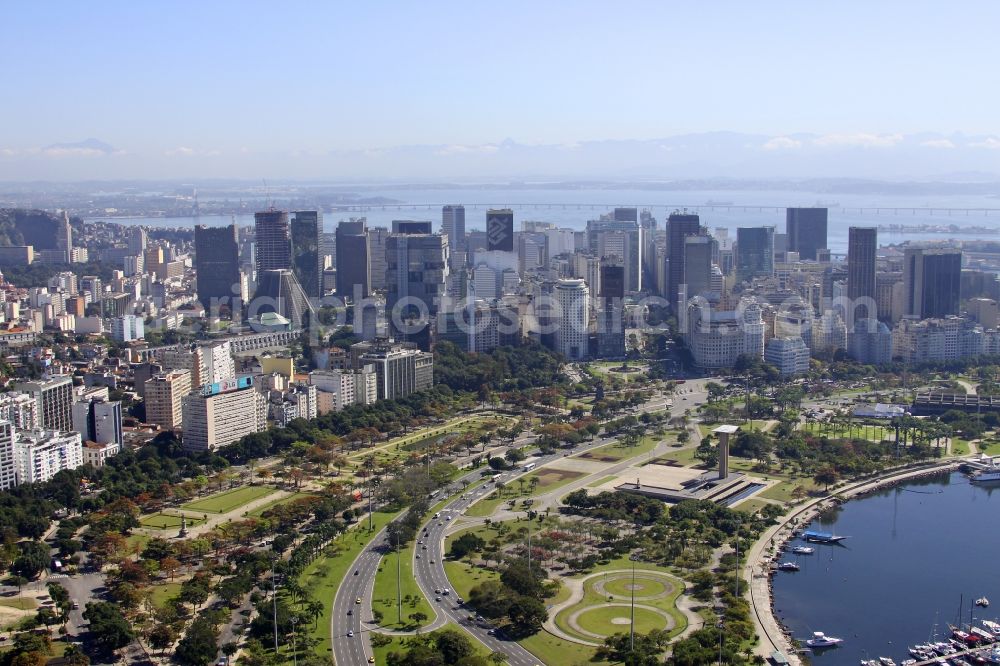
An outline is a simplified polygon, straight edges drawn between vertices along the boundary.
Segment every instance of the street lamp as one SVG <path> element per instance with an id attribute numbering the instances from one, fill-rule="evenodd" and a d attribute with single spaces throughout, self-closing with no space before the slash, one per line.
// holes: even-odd
<path id="1" fill-rule="evenodd" d="M 293 665 L 297 666 L 297 657 L 296 634 L 296 627 L 298 620 L 298 616 L 292 616 L 290 619 L 292 626 L 293 655 Z"/>

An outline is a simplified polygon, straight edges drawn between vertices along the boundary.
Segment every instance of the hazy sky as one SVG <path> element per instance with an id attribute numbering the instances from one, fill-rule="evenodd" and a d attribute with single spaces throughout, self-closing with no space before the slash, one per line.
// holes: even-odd
<path id="1" fill-rule="evenodd" d="M 49 145 L 95 137 L 124 152 L 176 171 L 170 160 L 218 158 L 219 167 L 236 164 L 241 154 L 312 154 L 413 144 L 485 144 L 511 138 L 522 143 L 566 143 L 599 139 L 652 138 L 722 129 L 779 136 L 802 131 L 822 134 L 950 132 L 991 135 L 998 131 L 1000 2 L 683 2 L 431 2 L 219 2 L 11 2 L 3 9 L 0 65 L 6 100 L 0 107 L 0 156 L 10 160 Z"/>

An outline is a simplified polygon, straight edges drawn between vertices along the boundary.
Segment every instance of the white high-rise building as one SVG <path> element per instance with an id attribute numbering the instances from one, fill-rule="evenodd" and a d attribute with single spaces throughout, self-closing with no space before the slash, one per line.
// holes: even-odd
<path id="1" fill-rule="evenodd" d="M 2 420 L 0 423 L 0 490 L 7 490 L 17 485 L 17 461 L 14 442 L 15 438 L 15 432 L 14 425 L 8 420 Z"/>
<path id="2" fill-rule="evenodd" d="M 793 336 L 786 337 L 776 337 L 769 340 L 765 348 L 764 361 L 776 367 L 783 377 L 806 373 L 809 371 L 810 351 L 801 337 Z"/>
<path id="3" fill-rule="evenodd" d="M 68 431 L 72 429 L 72 414 L 73 392 L 72 378 L 68 376 L 62 376 L 51 379 L 25 383 L 19 386 L 22 391 L 34 397 L 37 407 L 38 420 L 40 427 L 53 430 Z"/>
<path id="4" fill-rule="evenodd" d="M 83 464 L 82 443 L 80 432 L 59 432 L 47 430 L 36 430 L 16 433 L 14 444 L 18 485 L 25 483 L 39 483 L 47 481 L 60 471 L 79 467 Z"/>
<path id="5" fill-rule="evenodd" d="M 190 370 L 184 369 L 177 369 L 149 378 L 144 385 L 146 419 L 147 423 L 154 424 L 166 429 L 180 428 L 182 423 L 182 399 L 192 391 L 192 374 Z"/>
<path id="6" fill-rule="evenodd" d="M 266 430 L 267 408 L 267 398 L 253 387 L 251 377 L 238 379 L 236 388 L 216 393 L 210 393 L 214 389 L 207 387 L 201 392 L 188 394 L 183 400 L 183 447 L 189 451 L 208 451 L 231 444 L 246 435 Z"/>
<path id="7" fill-rule="evenodd" d="M 555 350 L 569 360 L 582 360 L 588 356 L 589 341 L 590 297 L 589 289 L 583 279 L 567 279 L 558 281 L 554 290 L 554 297 L 560 309 L 555 334 Z"/>
<path id="8" fill-rule="evenodd" d="M 9 421 L 19 430 L 32 430 L 40 427 L 38 415 L 38 403 L 31 395 L 16 393 L 0 393 L 0 420 Z"/>

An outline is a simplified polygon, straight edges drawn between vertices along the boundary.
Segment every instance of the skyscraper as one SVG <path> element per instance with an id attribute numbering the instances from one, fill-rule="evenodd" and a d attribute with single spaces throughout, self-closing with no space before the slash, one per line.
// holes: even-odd
<path id="1" fill-rule="evenodd" d="M 786 216 L 787 251 L 799 252 L 799 258 L 803 260 L 817 260 L 817 250 L 827 248 L 827 240 L 828 208 L 787 208 Z"/>
<path id="2" fill-rule="evenodd" d="M 562 279 L 556 285 L 554 291 L 555 298 L 559 307 L 557 327 L 554 335 L 555 351 L 569 360 L 581 360 L 587 357 L 588 351 L 590 304 L 589 289 L 583 279 Z"/>
<path id="3" fill-rule="evenodd" d="M 441 298 L 445 295 L 448 275 L 448 238 L 442 234 L 391 234 L 386 241 L 386 314 L 390 324 L 390 328 L 398 339 L 412 339 L 427 348 L 430 342 L 426 335 L 429 331 L 429 324 L 437 314 Z M 405 320 L 413 320 L 413 326 L 399 326 Z M 423 321 L 423 314 L 431 315 L 427 322 Z"/>
<path id="4" fill-rule="evenodd" d="M 369 272 L 369 286 L 371 291 L 382 290 L 386 289 L 386 253 L 385 244 L 390 234 L 389 229 L 382 227 L 367 228 L 368 244 Z"/>
<path id="5" fill-rule="evenodd" d="M 195 225 L 195 255 L 194 264 L 196 272 L 197 296 L 203 307 L 215 316 L 221 305 L 231 305 L 234 297 L 238 297 L 240 280 L 239 267 L 239 250 L 236 224 L 223 227 L 207 227 L 203 225 Z"/>
<path id="6" fill-rule="evenodd" d="M 292 268 L 299 282 L 307 296 L 317 298 L 323 296 L 322 277 L 323 264 L 320 249 L 320 238 L 322 231 L 322 215 L 317 211 L 293 211 L 290 230 L 291 236 Z"/>
<path id="7" fill-rule="evenodd" d="M 432 221 L 414 220 L 392 220 L 392 234 L 432 234 Z"/>
<path id="8" fill-rule="evenodd" d="M 602 260 L 600 268 L 600 286 L 598 302 L 596 342 L 596 355 L 600 358 L 624 358 L 626 351 L 626 343 L 623 312 L 624 306 L 625 284 L 624 266 L 613 263 L 607 263 Z"/>
<path id="9" fill-rule="evenodd" d="M 850 307 L 853 311 L 853 320 L 874 318 L 878 312 L 875 308 L 876 286 L 877 227 L 850 227 L 848 243 L 848 297 L 851 301 Z"/>
<path id="10" fill-rule="evenodd" d="M 761 227 L 737 228 L 736 258 L 737 282 L 749 281 L 757 277 L 768 277 L 774 274 L 774 226 Z"/>
<path id="11" fill-rule="evenodd" d="M 291 268 L 291 246 L 288 213 L 271 209 L 255 213 L 255 248 L 256 270 L 259 275 L 262 271 Z"/>
<path id="12" fill-rule="evenodd" d="M 51 430 L 67 431 L 72 430 L 72 419 L 73 385 L 72 378 L 68 376 L 61 376 L 50 379 L 27 382 L 19 386 L 20 390 L 34 397 L 37 405 L 38 422 L 41 428 Z"/>
<path id="13" fill-rule="evenodd" d="M 700 234 L 700 219 L 698 215 L 682 213 L 674 213 L 669 216 L 667 223 L 667 277 L 666 284 L 667 292 L 665 296 L 673 307 L 675 312 L 679 312 L 677 302 L 679 289 L 684 280 L 685 271 L 684 262 L 684 240 L 687 236 Z"/>
<path id="14" fill-rule="evenodd" d="M 344 300 L 353 299 L 357 296 L 364 298 L 370 294 L 370 272 L 369 249 L 366 221 L 362 218 L 339 222 L 336 232 L 336 290 L 339 297 Z"/>
<path id="15" fill-rule="evenodd" d="M 904 256 L 904 304 L 903 315 L 919 318 L 942 318 L 946 316 L 959 314 L 961 283 L 962 251 L 957 249 L 906 248 Z"/>
<path id="16" fill-rule="evenodd" d="M 487 246 L 487 251 L 497 251 L 514 252 L 514 217 L 512 209 L 492 209 L 487 211 L 487 222 L 486 226 Z"/>
<path id="17" fill-rule="evenodd" d="M 465 250 L 465 240 L 466 236 L 465 225 L 465 209 L 463 205 L 445 205 L 442 209 L 442 231 L 448 238 L 448 242 L 452 252 L 460 250 Z"/>
<path id="18" fill-rule="evenodd" d="M 605 219 L 587 221 L 587 243 L 590 252 L 599 258 L 609 258 L 616 257 L 623 265 L 625 272 L 625 292 L 639 292 L 642 288 L 642 257 L 643 245 L 642 238 L 643 230 L 635 220 L 614 220 Z M 616 209 L 619 212 L 633 209 Z"/>
<path id="19" fill-rule="evenodd" d="M 712 255 L 713 239 L 708 236 L 699 235 L 684 237 L 684 276 L 683 283 L 686 287 L 686 294 L 688 298 L 705 294 L 711 291 L 712 269 Z"/>
<path id="20" fill-rule="evenodd" d="M 56 245 L 62 256 L 64 263 L 72 263 L 72 252 L 73 248 L 72 237 L 72 229 L 68 212 L 63 211 L 61 220 L 57 232 Z"/>

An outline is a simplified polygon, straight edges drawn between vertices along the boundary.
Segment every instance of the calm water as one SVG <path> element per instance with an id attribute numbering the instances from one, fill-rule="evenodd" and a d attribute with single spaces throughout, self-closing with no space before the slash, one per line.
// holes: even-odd
<path id="1" fill-rule="evenodd" d="M 992 602 L 991 608 L 975 610 L 975 617 L 995 620 L 1000 614 L 1000 567 L 996 561 L 1000 546 L 1000 486 L 989 489 L 972 485 L 962 474 L 944 474 L 933 479 L 918 481 L 846 504 L 814 522 L 811 527 L 850 536 L 842 546 L 816 545 L 815 555 L 784 557 L 799 562 L 802 571 L 792 573 L 778 572 L 774 579 L 775 609 L 794 637 L 804 640 L 815 630 L 846 639 L 844 645 L 813 655 L 814 660 L 825 665 L 858 664 L 861 658 L 891 656 L 897 663 L 908 657 L 907 647 L 931 639 L 936 624 L 939 639 L 947 639 L 948 623 L 956 624 L 961 598 L 964 593 L 963 622 L 969 622 L 970 600 L 986 595 Z"/>
<path id="2" fill-rule="evenodd" d="M 1000 226 L 1000 213 L 947 215 L 918 210 L 904 213 L 876 212 L 875 208 L 1000 208 L 1000 199 L 984 196 L 944 196 L 912 197 L 881 195 L 833 195 L 795 191 L 659 191 L 612 189 L 551 190 L 539 189 L 416 189 L 396 190 L 365 190 L 364 196 L 382 196 L 405 202 L 403 206 L 377 207 L 365 212 L 326 213 L 325 230 L 332 233 L 338 220 L 354 215 L 367 217 L 371 226 L 389 226 L 393 219 L 429 219 L 440 225 L 441 203 L 464 203 L 466 207 L 466 227 L 470 229 L 484 229 L 486 209 L 491 206 L 510 206 L 514 208 L 516 227 L 524 220 L 542 221 L 577 229 L 585 228 L 586 222 L 617 206 L 649 207 L 662 227 L 670 212 L 684 206 L 701 215 L 703 226 L 728 228 L 734 237 L 737 226 L 775 225 L 779 234 L 784 232 L 784 211 L 758 210 L 757 206 L 809 206 L 836 201 L 840 206 L 830 208 L 828 238 L 831 251 L 846 254 L 848 227 L 853 226 L 876 226 L 882 224 L 954 224 L 960 226 Z M 914 240 L 947 240 L 947 234 L 896 234 L 882 233 L 879 240 L 883 244 Z M 160 226 L 193 227 L 195 218 L 146 219 L 114 218 L 121 223 L 140 221 Z M 230 224 L 231 216 L 202 216 L 197 222 L 211 226 Z M 708 201 L 728 202 L 749 208 L 729 210 L 705 206 Z M 253 215 L 236 216 L 239 225 L 253 225 Z M 972 240 L 975 236 L 957 235 L 957 239 Z M 274 202 L 279 207 L 284 206 L 280 199 Z"/>

